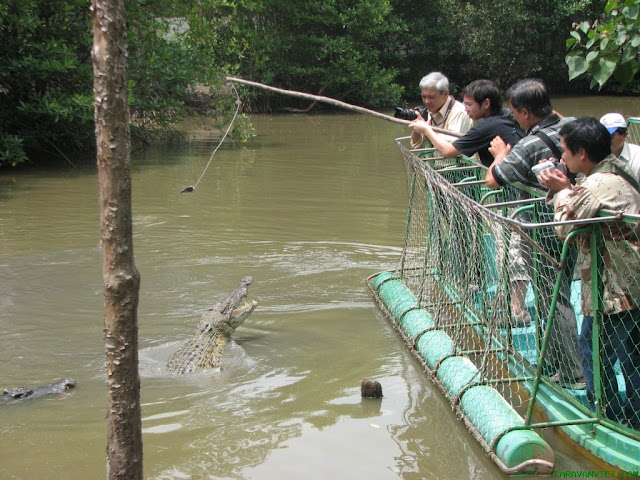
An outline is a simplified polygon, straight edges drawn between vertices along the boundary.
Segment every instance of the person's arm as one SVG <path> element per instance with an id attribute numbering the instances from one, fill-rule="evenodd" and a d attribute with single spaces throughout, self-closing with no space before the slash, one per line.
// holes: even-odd
<path id="1" fill-rule="evenodd" d="M 425 121 L 415 120 L 408 125 L 413 128 L 412 133 L 412 142 L 415 134 L 418 136 L 423 135 L 429 139 L 434 147 L 446 157 L 454 157 L 462 154 L 449 142 L 442 138 L 442 136 L 434 131 Z"/>
<path id="2" fill-rule="evenodd" d="M 419 131 L 412 127 L 411 136 L 411 144 L 412 148 L 420 148 L 425 140 L 425 136 Z M 409 125 L 411 128 L 413 123 L 419 123 L 421 122 L 426 124 L 426 120 L 416 111 L 417 118 L 412 121 Z"/>
<path id="3" fill-rule="evenodd" d="M 473 124 L 472 120 L 467 114 L 462 104 L 456 103 L 462 108 L 454 108 L 450 114 L 445 126 L 443 127 L 447 130 L 454 132 L 458 132 L 462 135 L 466 134 L 471 128 Z M 455 137 L 448 136 L 444 135 L 443 140 L 451 142 L 455 141 Z"/>
<path id="4" fill-rule="evenodd" d="M 553 202 L 555 211 L 554 216 L 554 221 L 561 222 L 579 219 L 594 218 L 603 206 L 599 198 L 595 195 L 590 187 L 588 178 L 583 184 L 560 190 L 553 197 Z M 580 227 L 578 225 L 567 224 L 557 226 L 554 228 L 559 238 L 564 239 L 573 230 Z"/>
<path id="5" fill-rule="evenodd" d="M 420 148 L 424 140 L 424 137 L 420 134 L 414 130 L 412 130 L 411 135 L 411 144 L 412 148 Z"/>
<path id="6" fill-rule="evenodd" d="M 506 144 L 502 138 L 497 136 L 491 141 L 491 145 L 489 149 L 490 153 L 494 156 L 494 160 L 488 169 L 485 178 L 485 182 L 486 186 L 493 189 L 497 189 L 501 186 L 493 175 L 493 168 L 497 165 L 501 163 L 511 150 L 511 145 Z"/>

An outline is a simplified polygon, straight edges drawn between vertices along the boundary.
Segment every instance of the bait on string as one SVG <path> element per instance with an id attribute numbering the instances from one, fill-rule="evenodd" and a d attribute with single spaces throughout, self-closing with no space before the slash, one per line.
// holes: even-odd
<path id="1" fill-rule="evenodd" d="M 237 91 L 233 83 L 231 83 L 232 88 L 235 94 L 237 101 L 236 110 L 234 115 L 226 131 L 218 144 L 213 151 L 208 162 L 205 167 L 201 175 L 195 184 L 186 187 L 179 193 L 186 193 L 193 192 L 204 176 L 211 163 L 212 160 L 215 154 L 224 141 L 230 131 L 239 112 L 240 106 L 240 99 Z"/>

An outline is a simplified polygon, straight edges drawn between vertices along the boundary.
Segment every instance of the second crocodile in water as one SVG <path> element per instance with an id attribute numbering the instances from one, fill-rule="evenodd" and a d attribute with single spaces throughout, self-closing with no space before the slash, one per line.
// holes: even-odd
<path id="1" fill-rule="evenodd" d="M 167 364 L 167 371 L 172 374 L 183 374 L 202 369 L 222 367 L 222 355 L 230 337 L 237 327 L 241 325 L 257 305 L 256 301 L 249 302 L 240 307 L 236 307 L 247 294 L 247 287 L 252 281 L 252 277 L 244 277 L 234 291 L 224 299 L 215 304 L 211 309 L 204 313 L 193 335 L 169 360 Z"/>

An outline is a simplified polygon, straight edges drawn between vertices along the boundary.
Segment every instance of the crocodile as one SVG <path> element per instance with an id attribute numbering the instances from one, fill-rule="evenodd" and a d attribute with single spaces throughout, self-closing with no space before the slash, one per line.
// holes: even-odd
<path id="1" fill-rule="evenodd" d="M 224 349 L 235 329 L 241 325 L 258 304 L 255 300 L 245 304 L 241 307 L 237 307 L 240 302 L 247 294 L 247 288 L 253 279 L 249 276 L 242 279 L 237 288 L 229 295 L 203 314 L 193 334 L 169 359 L 167 365 L 168 373 L 176 375 L 184 374 L 207 368 L 222 368 L 222 356 Z"/>
<path id="2" fill-rule="evenodd" d="M 45 385 L 37 387 L 24 387 L 26 386 L 8 388 L 3 390 L 3 394 L 0 398 L 0 404 L 11 403 L 23 400 L 28 400 L 50 395 L 61 395 L 65 393 L 70 389 L 76 386 L 76 381 L 71 378 L 64 378 L 55 382 Z"/>

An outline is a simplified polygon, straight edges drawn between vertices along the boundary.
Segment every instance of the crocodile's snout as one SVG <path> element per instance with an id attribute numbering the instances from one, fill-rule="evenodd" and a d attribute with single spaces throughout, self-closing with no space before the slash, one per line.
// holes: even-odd
<path id="1" fill-rule="evenodd" d="M 231 314 L 230 318 L 228 322 L 230 326 L 234 329 L 241 325 L 244 321 L 249 315 L 257 306 L 258 302 L 254 300 L 248 303 L 246 303 L 242 306 L 233 310 Z"/>

